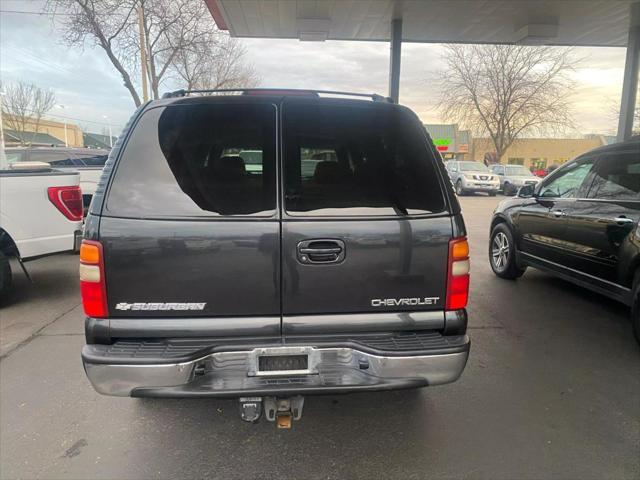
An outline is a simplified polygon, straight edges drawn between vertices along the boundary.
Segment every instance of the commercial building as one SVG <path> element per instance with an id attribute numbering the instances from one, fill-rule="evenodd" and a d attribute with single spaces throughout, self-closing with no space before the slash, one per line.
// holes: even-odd
<path id="1" fill-rule="evenodd" d="M 82 131 L 79 126 L 74 124 L 55 121 L 47 119 L 42 119 L 38 122 L 34 119 L 30 118 L 26 118 L 23 126 L 22 121 L 18 119 L 14 119 L 11 115 L 3 114 L 3 128 L 6 146 L 15 146 L 23 144 L 28 144 L 36 146 L 59 146 L 80 147 L 84 146 L 83 135 Z"/>
<path id="2" fill-rule="evenodd" d="M 523 165 L 529 168 L 544 169 L 552 165 L 559 165 L 588 151 L 608 143 L 607 137 L 596 135 L 590 135 L 586 138 L 573 139 L 559 138 L 527 138 L 517 139 L 505 152 L 500 163 Z M 496 161 L 495 148 L 489 138 L 473 138 L 472 147 L 470 158 L 477 161 L 483 161 L 488 164 Z"/>
<path id="3" fill-rule="evenodd" d="M 47 119 L 41 119 L 36 128 L 36 121 L 30 118 L 26 119 L 23 127 L 20 121 L 14 121 L 10 115 L 3 114 L 3 129 L 5 144 L 8 147 L 21 146 L 25 145 L 37 147 L 62 147 L 67 146 L 76 148 L 81 147 L 103 149 L 109 149 L 116 143 L 117 137 L 93 133 L 83 132 L 79 126 L 74 124 L 59 122 Z"/>

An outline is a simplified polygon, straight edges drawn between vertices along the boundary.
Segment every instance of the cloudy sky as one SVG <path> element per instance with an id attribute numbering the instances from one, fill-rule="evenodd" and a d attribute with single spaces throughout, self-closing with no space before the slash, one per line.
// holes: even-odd
<path id="1" fill-rule="evenodd" d="M 50 112 L 50 118 L 65 118 L 89 131 L 101 133 L 109 121 L 115 133 L 125 124 L 134 107 L 131 97 L 101 49 L 87 44 L 84 49 L 65 47 L 59 33 L 48 17 L 14 12 L 39 12 L 42 7 L 42 0 L 0 0 L 0 79 L 5 83 L 21 80 L 55 91 L 60 106 Z M 300 42 L 296 40 L 241 39 L 247 51 L 246 60 L 252 63 L 261 80 L 261 86 L 330 89 L 349 91 L 387 93 L 389 48 L 387 43 L 371 42 Z M 578 48 L 575 53 L 584 59 L 574 76 L 577 84 L 574 96 L 574 111 L 578 130 L 574 133 L 614 133 L 617 125 L 615 111 L 620 100 L 625 53 L 622 48 Z M 417 44 L 403 44 L 400 102 L 415 110 L 425 123 L 437 123 L 442 120 L 434 106 L 437 93 L 433 80 L 437 72 L 443 68 L 442 49 L 439 45 Z M 165 85 L 165 91 L 180 87 L 175 85 Z"/>

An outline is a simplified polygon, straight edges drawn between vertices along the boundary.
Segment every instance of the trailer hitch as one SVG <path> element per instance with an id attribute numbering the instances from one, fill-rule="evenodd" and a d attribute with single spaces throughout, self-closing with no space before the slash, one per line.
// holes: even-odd
<path id="1" fill-rule="evenodd" d="M 276 397 L 272 396 L 262 397 L 239 397 L 240 415 L 242 420 L 254 423 L 260 419 L 263 409 L 265 417 L 268 421 L 276 423 L 277 428 L 291 429 L 293 420 L 299 420 L 302 416 L 304 401 L 304 397 L 299 395 L 290 397 Z"/>

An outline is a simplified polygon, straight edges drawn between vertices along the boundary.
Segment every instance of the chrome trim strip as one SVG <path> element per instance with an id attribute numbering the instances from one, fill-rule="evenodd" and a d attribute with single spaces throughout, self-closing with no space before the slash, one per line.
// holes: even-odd
<path id="1" fill-rule="evenodd" d="M 283 335 L 294 334 L 320 334 L 329 331 L 333 333 L 370 332 L 383 331 L 426 330 L 439 330 L 444 328 L 445 318 L 444 311 L 437 311 L 407 312 L 389 312 L 353 314 L 325 315 L 284 315 L 282 323 L 282 331 Z"/>
<path id="2" fill-rule="evenodd" d="M 597 277 L 587 273 L 566 266 L 541 257 L 536 256 L 526 252 L 521 252 L 518 253 L 525 258 L 529 258 L 542 264 L 548 264 L 563 270 L 571 272 L 579 276 L 584 277 L 591 280 L 595 283 L 600 283 L 604 285 L 610 285 L 614 289 L 626 293 L 630 292 L 630 289 L 611 281 Z"/>
<path id="3" fill-rule="evenodd" d="M 84 363 L 86 373 L 96 391 L 103 394 L 117 396 L 130 396 L 133 390 L 139 388 L 180 387 L 192 381 L 196 364 L 204 365 L 208 373 L 223 372 L 237 372 L 239 377 L 246 378 L 258 349 L 251 351 L 227 352 L 215 353 L 190 362 L 165 365 L 117 365 Z M 469 353 L 468 351 L 450 354 L 396 357 L 387 357 L 370 354 L 351 348 L 309 348 L 317 358 L 318 369 L 329 368 L 358 369 L 363 362 L 368 363 L 368 368 L 363 372 L 372 377 L 395 379 L 424 379 L 428 385 L 438 385 L 452 382 L 458 379 L 465 367 Z"/>
<path id="4" fill-rule="evenodd" d="M 109 318 L 109 336 L 116 338 L 179 337 L 222 337 L 252 335 L 269 336 L 280 336 L 280 316 L 267 316 L 265 317 L 218 317 L 200 318 L 196 317 L 184 318 L 148 318 L 143 317 L 131 318 Z"/>

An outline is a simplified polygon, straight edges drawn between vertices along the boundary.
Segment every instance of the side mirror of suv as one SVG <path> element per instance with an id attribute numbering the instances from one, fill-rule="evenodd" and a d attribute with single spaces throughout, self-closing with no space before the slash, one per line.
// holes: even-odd
<path id="1" fill-rule="evenodd" d="M 520 198 L 531 198 L 535 196 L 535 185 L 532 185 L 528 184 L 523 186 L 518 190 L 517 196 Z"/>

